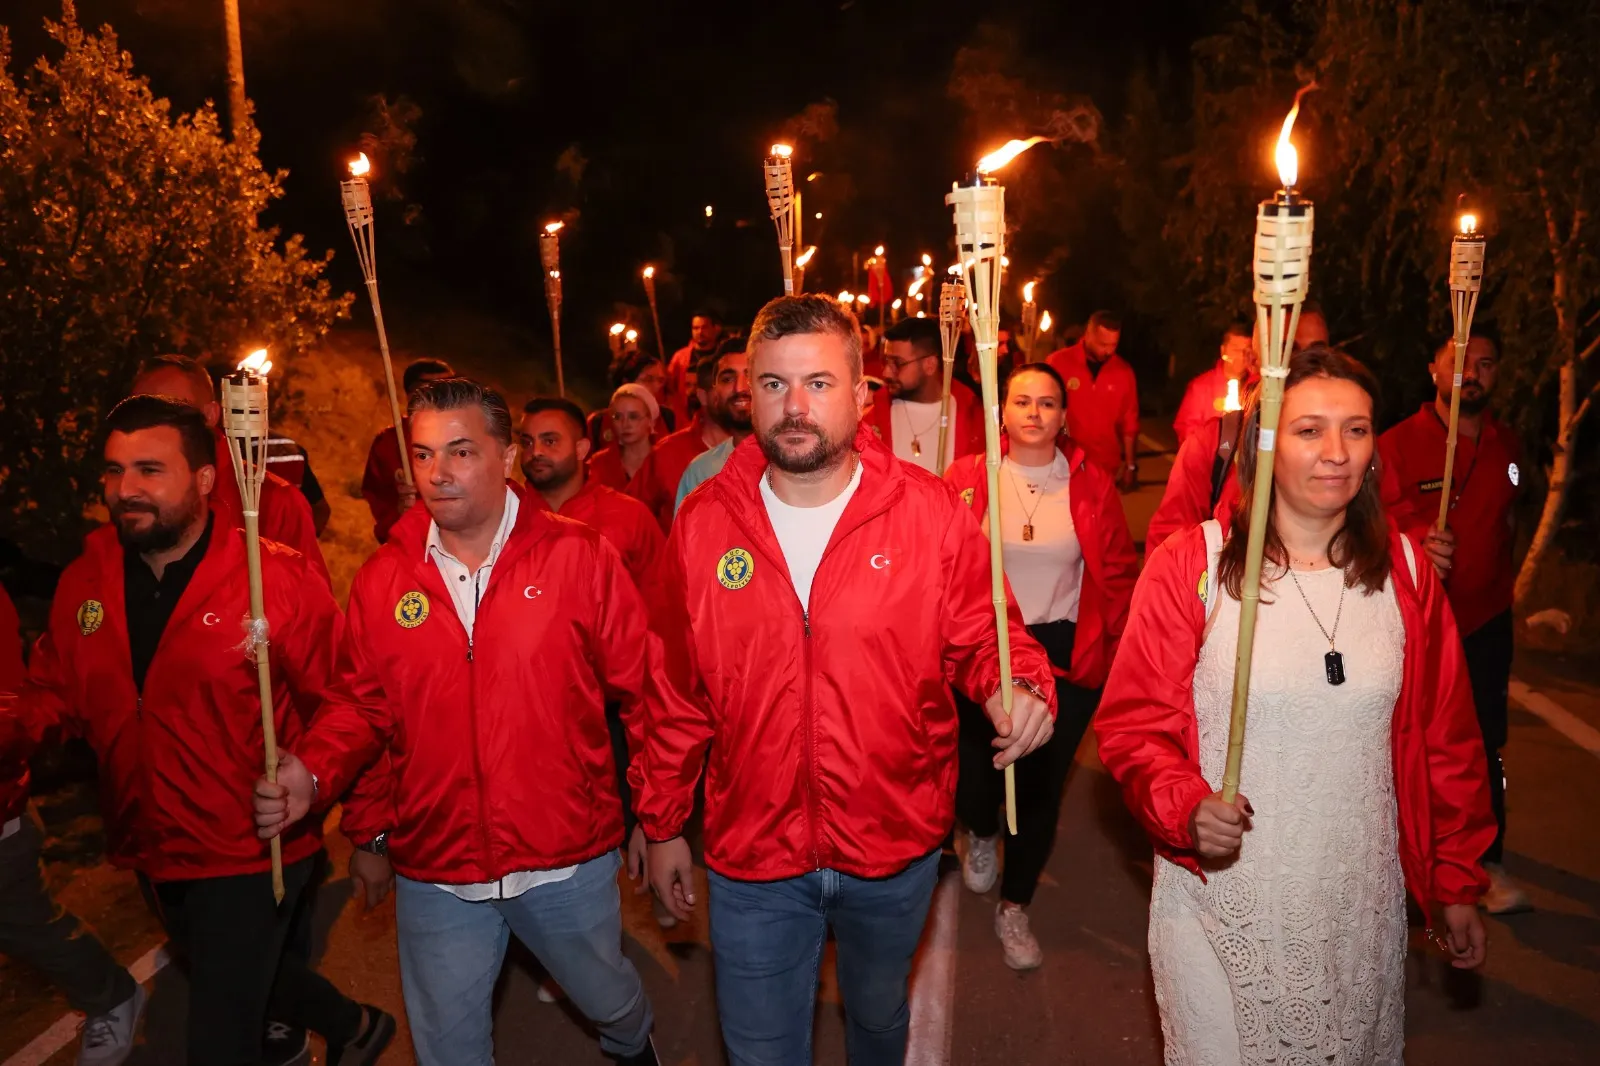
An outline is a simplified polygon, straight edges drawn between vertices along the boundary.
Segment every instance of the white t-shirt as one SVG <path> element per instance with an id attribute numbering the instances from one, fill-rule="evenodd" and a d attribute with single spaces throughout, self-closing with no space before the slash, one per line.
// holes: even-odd
<path id="1" fill-rule="evenodd" d="M 938 442 L 938 426 L 940 415 L 940 402 L 921 403 L 898 399 L 891 401 L 890 414 L 893 452 L 898 458 L 919 466 L 937 476 L 942 476 L 943 470 L 936 469 Z M 947 467 L 956 457 L 955 450 L 957 413 L 953 402 L 946 434 L 947 444 L 945 458 Z"/>
<path id="2" fill-rule="evenodd" d="M 1067 459 L 1058 452 L 1051 466 L 1026 467 L 1005 458 L 1000 471 L 1000 506 L 1005 570 L 1025 623 L 1031 625 L 1065 619 L 1077 622 L 1084 560 L 1070 508 L 1070 469 Z M 1024 540 L 1024 525 L 1032 524 L 1033 539 Z"/>
<path id="3" fill-rule="evenodd" d="M 767 477 L 763 476 L 760 482 L 761 495 L 802 607 L 808 614 L 810 592 L 818 565 L 839 519 L 861 482 L 861 464 L 854 459 L 855 466 L 848 484 L 832 501 L 816 507 L 796 507 L 783 502 L 774 492 Z"/>

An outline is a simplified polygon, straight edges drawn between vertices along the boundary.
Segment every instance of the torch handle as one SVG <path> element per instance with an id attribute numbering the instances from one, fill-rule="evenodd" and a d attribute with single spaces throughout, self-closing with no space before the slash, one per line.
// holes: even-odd
<path id="1" fill-rule="evenodd" d="M 407 486 L 415 487 L 408 454 L 408 445 L 404 435 L 402 409 L 399 400 L 392 360 L 386 334 L 376 278 L 372 276 L 366 283 L 373 312 L 384 370 L 386 385 L 397 444 L 401 471 Z"/>
<path id="2" fill-rule="evenodd" d="M 662 362 L 665 370 L 666 358 L 664 348 L 664 340 L 660 326 L 656 296 L 652 285 L 648 293 L 653 325 L 658 347 L 658 355 Z"/>
<path id="3" fill-rule="evenodd" d="M 943 376 L 940 407 L 939 432 L 936 451 L 936 460 L 937 474 L 942 477 L 946 468 L 954 361 L 954 351 L 950 350 L 943 357 Z"/>
<path id="4" fill-rule="evenodd" d="M 1444 467 L 1441 485 L 1440 505 L 1436 528 L 1442 530 L 1447 526 L 1459 429 L 1460 396 L 1467 341 L 1458 330 L 1454 343 L 1454 365 Z"/>
<path id="5" fill-rule="evenodd" d="M 269 640 L 257 635 L 253 642 L 256 665 L 265 757 L 265 776 L 270 783 L 277 783 L 278 759 L 269 657 Z M 264 618 L 264 600 L 259 539 L 259 517 L 248 511 L 245 515 L 247 560 L 252 628 Z M 281 846 L 281 838 L 274 836 L 270 843 L 272 883 L 275 902 L 281 904 L 285 895 Z"/>
<path id="6" fill-rule="evenodd" d="M 553 335 L 553 352 L 559 397 L 565 397 L 563 361 L 562 356 L 560 330 L 560 317 L 559 306 L 552 303 L 550 311 Z"/>
<path id="7" fill-rule="evenodd" d="M 999 476 L 1001 463 L 999 430 L 996 416 L 998 408 L 997 353 L 995 343 L 980 343 L 979 351 L 981 384 L 985 422 L 985 445 L 992 602 L 995 609 L 1002 706 L 1008 717 L 1012 712 L 1014 691 L 1010 649 L 1009 624 L 1004 574 Z M 1017 835 L 1015 767 L 1009 764 L 1004 771 L 1006 821 L 1009 834 Z M 951 364 L 947 363 L 947 383 Z"/>
<path id="8" fill-rule="evenodd" d="M 795 295 L 794 279 L 793 246 L 780 244 L 780 255 L 783 273 L 784 295 L 789 296 Z"/>

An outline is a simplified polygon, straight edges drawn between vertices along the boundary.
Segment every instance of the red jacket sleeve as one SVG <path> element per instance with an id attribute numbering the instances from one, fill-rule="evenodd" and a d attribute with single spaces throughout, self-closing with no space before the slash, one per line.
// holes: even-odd
<path id="1" fill-rule="evenodd" d="M 590 640 L 597 676 L 609 700 L 620 703 L 622 716 L 629 735 L 631 753 L 642 745 L 644 732 L 642 708 L 644 688 L 645 656 L 640 654 L 646 643 L 646 610 L 640 594 L 615 547 L 603 537 L 596 535 L 596 564 L 591 568 L 592 592 L 597 609 Z"/>
<path id="2" fill-rule="evenodd" d="M 1140 573 L 1139 559 L 1117 488 L 1112 479 L 1097 468 L 1092 482 L 1097 488 L 1096 507 L 1103 562 L 1103 578 L 1104 620 L 1107 639 L 1107 661 L 1113 663 L 1128 622 L 1134 590 Z"/>
<path id="3" fill-rule="evenodd" d="M 669 535 L 657 569 L 648 587 L 649 623 L 645 708 L 640 745 L 630 764 L 629 777 L 636 813 L 648 839 L 661 842 L 679 835 L 693 808 L 694 792 L 715 729 L 691 638 L 691 624 L 686 605 L 686 587 L 682 557 L 681 525 Z M 634 731 L 630 725 L 630 746 L 634 743 Z"/>
<path id="4" fill-rule="evenodd" d="M 672 505 L 675 501 L 675 483 L 671 492 L 664 488 L 659 466 L 659 454 L 652 450 L 622 491 L 643 503 L 657 519 L 658 523 L 664 531 L 670 529 L 672 520 Z M 663 507 L 667 516 L 662 521 Z"/>
<path id="5" fill-rule="evenodd" d="M 1118 424 L 1121 438 L 1137 437 L 1140 427 L 1137 380 L 1131 366 L 1124 366 L 1127 390 Z"/>
<path id="6" fill-rule="evenodd" d="M 1203 542 L 1196 533 L 1172 540 L 1153 555 L 1134 593 L 1129 621 L 1094 721 L 1100 759 L 1121 787 L 1128 806 L 1155 841 L 1167 851 L 1189 851 L 1192 846 L 1188 825 L 1194 806 L 1213 791 L 1200 772 L 1192 685 L 1204 622 L 1204 606 L 1197 593 L 1197 580 L 1205 568 Z"/>
<path id="7" fill-rule="evenodd" d="M 623 555 L 624 563 L 638 588 L 644 590 L 665 546 L 665 538 L 657 523 L 634 508 L 630 508 L 628 543 Z"/>
<path id="8" fill-rule="evenodd" d="M 331 589 L 331 579 L 321 552 L 309 503 L 297 488 L 275 475 L 269 474 L 262 491 L 260 536 L 292 548 L 303 556 L 311 570 Z"/>
<path id="9" fill-rule="evenodd" d="M 353 585 L 346 618 L 345 637 L 339 649 L 332 678 L 321 707 L 299 751 L 295 752 L 316 776 L 319 784 L 319 808 L 329 805 L 347 790 L 363 769 L 379 757 L 393 733 L 393 717 L 377 671 L 366 652 L 371 645 L 364 623 L 374 610 L 368 606 L 368 570 L 361 571 Z"/>
<path id="10" fill-rule="evenodd" d="M 71 702 L 73 667 L 62 655 L 55 635 L 76 622 L 72 594 L 58 587 L 45 632 L 36 641 L 25 677 L 14 698 L 0 702 L 0 763 L 26 762 L 41 745 L 76 735 L 82 727 L 78 708 Z"/>
<path id="11" fill-rule="evenodd" d="M 941 623 L 946 667 L 953 685 L 981 707 L 999 689 L 1001 679 L 995 606 L 993 601 L 989 542 L 968 507 L 961 505 L 952 492 L 941 552 L 941 572 L 947 576 Z M 1047 699 L 1052 717 L 1057 711 L 1054 672 L 1044 651 L 1028 632 L 1008 582 L 1005 588 L 1012 677 L 1032 683 Z"/>
<path id="12" fill-rule="evenodd" d="M 1180 445 L 1214 413 L 1200 388 L 1201 378 L 1189 383 L 1174 422 L 1174 431 Z"/>
<path id="13" fill-rule="evenodd" d="M 955 454 L 947 457 L 948 462 L 964 456 L 983 453 L 986 448 L 985 423 L 986 417 L 981 394 L 973 390 L 970 394 L 970 401 L 958 416 L 960 432 L 957 439 L 958 449 Z"/>
<path id="14" fill-rule="evenodd" d="M 391 529 L 400 516 L 398 488 L 395 483 L 396 469 L 387 461 L 380 446 L 381 434 L 370 446 L 362 481 L 361 492 L 373 516 L 375 536 L 379 543 L 386 542 Z M 384 432 L 392 436 L 392 428 Z"/>
<path id="15" fill-rule="evenodd" d="M 1211 472 L 1215 457 L 1217 443 L 1215 434 L 1199 432 L 1191 435 L 1181 443 L 1161 501 L 1149 523 L 1145 543 L 1146 561 L 1152 560 L 1156 549 L 1174 534 L 1199 525 L 1210 517 Z"/>
<path id="16" fill-rule="evenodd" d="M 1386 514 L 1404 532 L 1420 540 L 1437 516 L 1424 514 L 1417 508 L 1417 501 L 1406 494 L 1404 488 L 1401 427 L 1397 426 L 1380 436 L 1378 443 L 1381 500 Z"/>
<path id="17" fill-rule="evenodd" d="M 0 587 L 0 691 L 15 692 L 23 682 L 26 675 L 20 628 L 20 619 L 13 603 L 4 589 Z"/>

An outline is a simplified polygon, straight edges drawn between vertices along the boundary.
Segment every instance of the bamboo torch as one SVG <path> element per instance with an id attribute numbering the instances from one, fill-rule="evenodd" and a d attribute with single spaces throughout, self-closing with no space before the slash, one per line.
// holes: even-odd
<path id="1" fill-rule="evenodd" d="M 1481 288 L 1486 246 L 1485 238 L 1478 232 L 1476 216 L 1470 213 L 1461 215 L 1459 231 L 1452 240 L 1449 281 L 1454 332 L 1454 365 L 1447 439 L 1437 528 L 1443 530 L 1447 524 L 1459 427 L 1460 395 L 1463 379 L 1463 372 L 1473 319 Z"/>
<path id="2" fill-rule="evenodd" d="M 562 283 L 559 265 L 559 232 L 565 223 L 558 221 L 546 225 L 540 236 L 540 255 L 545 276 L 544 283 L 553 336 L 553 351 L 559 396 L 565 397 L 560 325 L 560 313 L 562 301 Z"/>
<path id="3" fill-rule="evenodd" d="M 270 629 L 265 615 L 259 535 L 259 506 L 268 463 L 268 398 L 267 375 L 271 368 L 265 348 L 252 353 L 221 384 L 221 403 L 225 430 L 242 501 L 245 524 L 250 609 L 245 646 L 256 662 L 267 781 L 276 783 L 278 762 L 269 656 Z M 275 901 L 280 904 L 284 897 L 281 838 L 274 836 L 270 843 L 272 882 Z"/>
<path id="4" fill-rule="evenodd" d="M 806 270 L 816 253 L 818 247 L 813 245 L 806 248 L 794 261 L 794 290 L 797 295 L 804 292 Z"/>
<path id="5" fill-rule="evenodd" d="M 1295 193 L 1297 154 L 1289 138 L 1303 88 L 1285 121 L 1277 145 L 1276 160 L 1283 185 L 1274 197 L 1258 204 L 1254 257 L 1254 294 L 1258 320 L 1257 333 L 1267 344 L 1261 355 L 1258 446 L 1242 593 L 1228 745 L 1221 798 L 1231 804 L 1238 794 L 1267 519 L 1271 504 L 1276 436 L 1288 363 L 1301 309 L 1308 290 L 1313 224 L 1313 203 Z"/>
<path id="6" fill-rule="evenodd" d="M 654 330 L 657 342 L 658 354 L 664 365 L 666 361 L 662 332 L 660 327 L 655 284 L 655 269 L 653 265 L 647 265 L 644 269 L 642 274 L 644 287 L 651 312 Z"/>
<path id="7" fill-rule="evenodd" d="M 608 342 L 613 362 L 619 362 L 624 352 L 624 336 L 627 326 L 621 322 L 616 322 L 610 328 L 608 334 Z"/>
<path id="8" fill-rule="evenodd" d="M 984 411 L 992 594 L 995 611 L 1003 709 L 1009 716 L 1014 703 L 1002 544 L 999 481 L 1001 459 L 998 420 L 998 335 L 1005 238 L 1004 187 L 991 175 L 1023 151 L 1046 138 L 1038 137 L 1025 141 L 1011 140 L 1004 148 L 978 161 L 975 184 L 954 186 L 945 203 L 953 208 L 957 251 L 966 278 L 967 308 L 978 351 Z M 1017 833 L 1014 765 L 1007 765 L 1004 774 L 1007 827 L 1012 836 Z"/>
<path id="9" fill-rule="evenodd" d="M 941 291 L 939 313 L 942 345 L 943 369 L 940 415 L 940 429 L 936 455 L 936 466 L 941 477 L 946 467 L 952 381 L 956 353 L 959 347 L 967 314 L 965 281 L 957 278 L 946 283 Z"/>
<path id="10" fill-rule="evenodd" d="M 403 417 L 379 297 L 375 266 L 375 221 L 367 175 L 370 170 L 370 163 L 364 152 L 349 164 L 350 179 L 340 182 L 341 198 L 349 229 L 363 275 L 374 317 L 400 460 L 400 469 L 406 484 L 411 487 L 413 479 L 403 427 Z"/>
<path id="11" fill-rule="evenodd" d="M 793 252 L 794 200 L 795 195 L 791 160 L 793 148 L 785 144 L 774 144 L 764 166 L 766 192 L 773 221 L 776 229 L 784 281 L 784 294 L 791 297 L 795 293 Z"/>

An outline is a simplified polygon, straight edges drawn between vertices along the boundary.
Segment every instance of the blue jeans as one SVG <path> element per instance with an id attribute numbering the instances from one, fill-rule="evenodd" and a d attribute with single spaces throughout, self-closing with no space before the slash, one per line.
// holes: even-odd
<path id="1" fill-rule="evenodd" d="M 847 1017 L 847 1049 L 850 1066 L 902 1066 L 906 1052 L 909 1020 L 908 977 L 937 879 L 939 852 L 935 851 L 890 878 L 869 881 L 828 869 L 773 883 L 735 881 L 710 872 L 710 928 L 720 1020 L 731 1066 L 810 1066 L 819 967 L 830 922 L 836 938 L 838 978 Z"/>
<path id="2" fill-rule="evenodd" d="M 640 1054 L 648 1044 L 653 1015 L 638 973 L 622 952 L 620 900 L 616 877 L 621 859 L 615 850 L 580 865 L 569 880 L 540 885 L 513 899 L 467 902 L 434 885 L 396 877 L 398 944 L 405 1004 L 419 1066 L 493 1066 L 491 999 L 511 932 L 535 955 L 581 1013 L 600 1030 L 602 1050 L 619 1057 Z"/>

